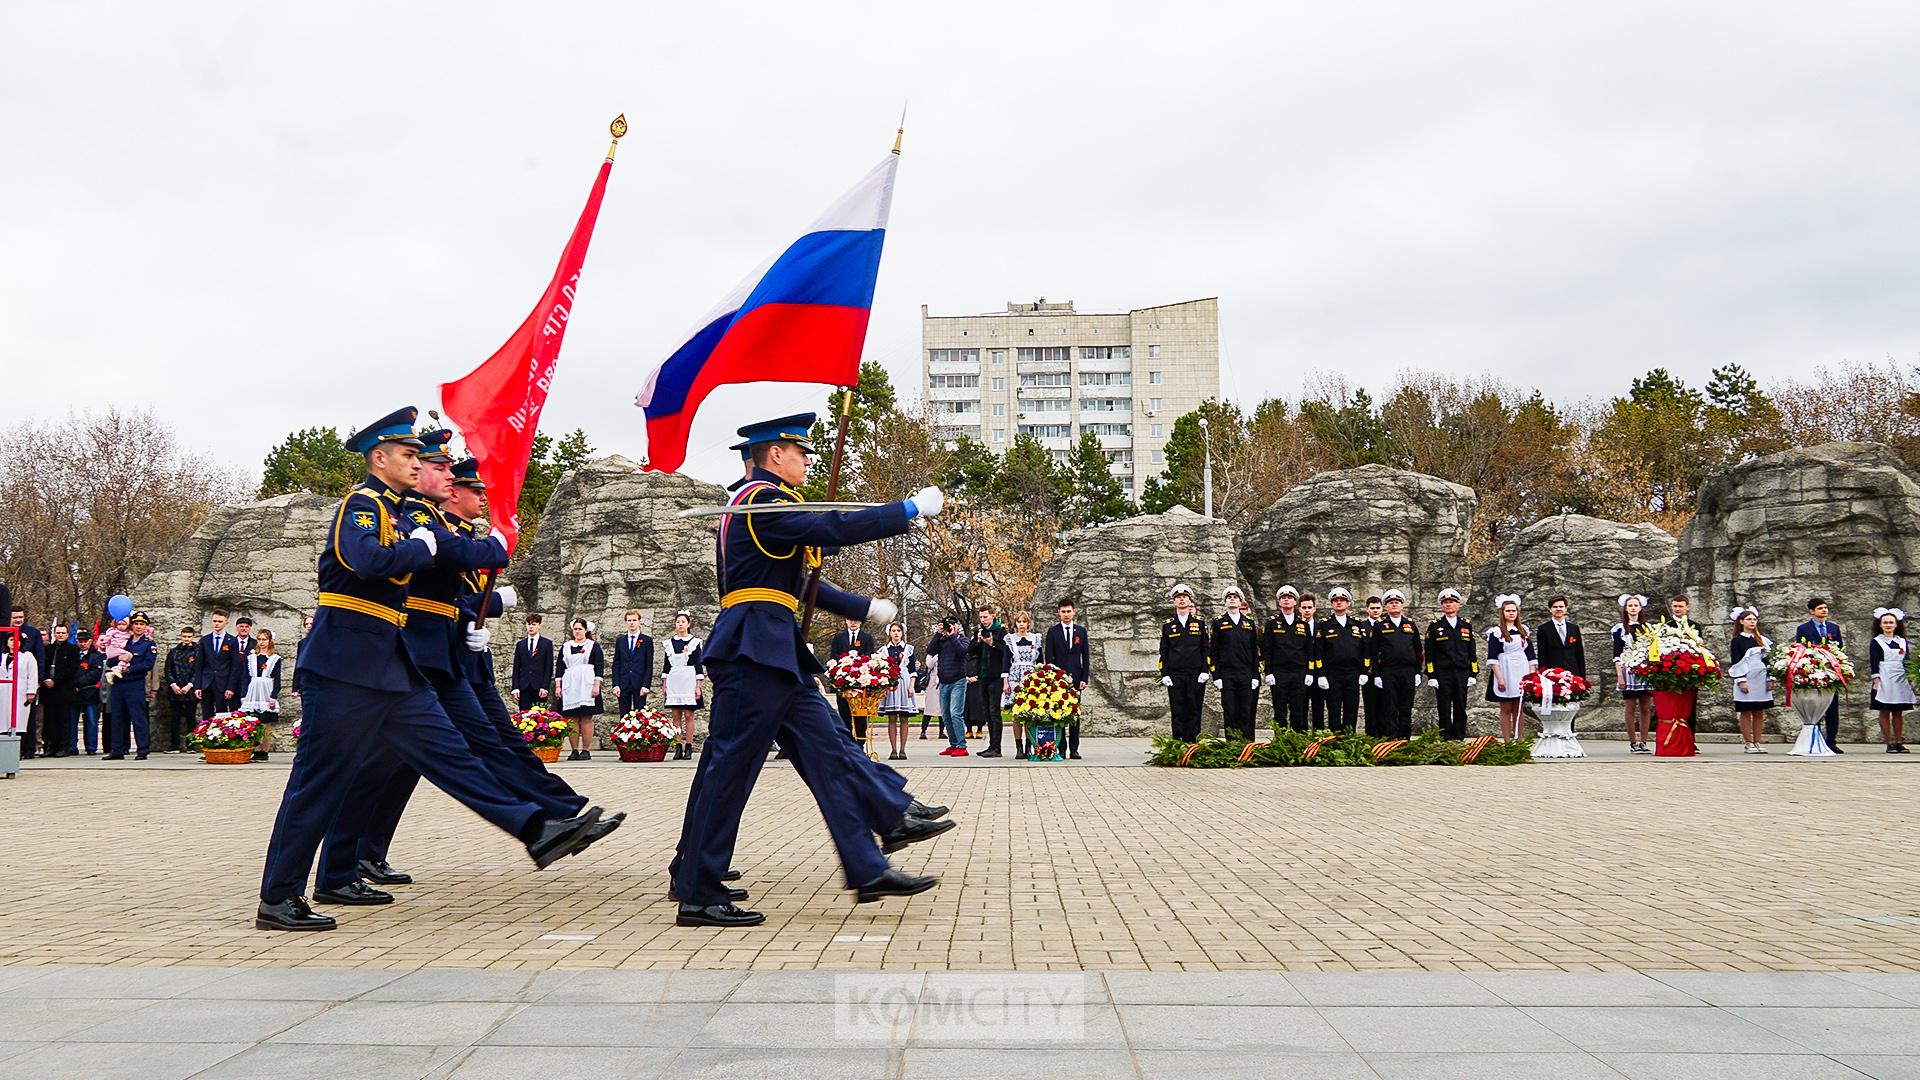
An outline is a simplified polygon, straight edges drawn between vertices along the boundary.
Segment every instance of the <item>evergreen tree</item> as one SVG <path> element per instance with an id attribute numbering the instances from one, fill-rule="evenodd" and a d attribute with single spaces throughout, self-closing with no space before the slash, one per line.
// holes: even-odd
<path id="1" fill-rule="evenodd" d="M 1082 527 L 1123 518 L 1135 513 L 1135 508 L 1127 496 L 1125 487 L 1115 475 L 1101 448 L 1099 437 L 1090 432 L 1083 431 L 1064 469 L 1067 485 L 1063 523 L 1068 527 Z"/>
<path id="2" fill-rule="evenodd" d="M 556 442 L 550 435 L 543 433 L 536 435 L 533 441 L 518 508 L 521 532 L 520 550 L 529 549 L 543 511 L 560 481 L 568 474 L 591 460 L 594 450 L 581 429 L 577 428 Z"/>
<path id="3" fill-rule="evenodd" d="M 292 433 L 270 451 L 264 462 L 263 475 L 257 497 L 262 499 L 295 491 L 304 491 L 335 497 L 343 496 L 366 475 L 365 458 L 345 448 L 342 436 L 332 427 L 315 427 Z"/>

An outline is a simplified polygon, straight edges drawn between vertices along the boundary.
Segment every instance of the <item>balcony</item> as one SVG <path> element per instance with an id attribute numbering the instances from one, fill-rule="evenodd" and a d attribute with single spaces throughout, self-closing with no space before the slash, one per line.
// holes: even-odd
<path id="1" fill-rule="evenodd" d="M 927 400 L 930 402 L 979 401 L 982 393 L 980 387 L 944 387 L 934 386 L 927 388 Z"/>
<path id="2" fill-rule="evenodd" d="M 1070 386 L 1051 387 L 1047 386 L 1021 386 L 1017 392 L 1018 398 L 1024 400 L 1067 400 L 1075 396 L 1075 389 Z"/>

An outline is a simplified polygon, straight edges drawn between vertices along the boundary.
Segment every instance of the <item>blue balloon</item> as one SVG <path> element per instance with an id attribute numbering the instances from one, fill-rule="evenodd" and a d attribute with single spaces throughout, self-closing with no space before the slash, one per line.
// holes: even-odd
<path id="1" fill-rule="evenodd" d="M 116 594 L 107 601 L 106 608 L 107 613 L 111 619 L 116 620 L 128 618 L 134 610 L 134 603 L 131 598 L 123 594 Z"/>

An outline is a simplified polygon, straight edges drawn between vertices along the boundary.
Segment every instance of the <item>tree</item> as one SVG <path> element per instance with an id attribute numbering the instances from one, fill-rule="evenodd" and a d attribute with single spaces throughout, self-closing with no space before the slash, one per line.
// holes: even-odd
<path id="1" fill-rule="evenodd" d="M 1637 485 L 1634 490 L 1613 493 L 1631 513 L 1627 520 L 1650 520 L 1668 526 L 1683 525 L 1691 515 L 1698 487 L 1709 471 L 1723 459 L 1704 426 L 1706 402 L 1703 395 L 1660 367 L 1633 381 L 1627 397 L 1612 399 L 1592 423 L 1587 445 L 1600 453 L 1589 456 L 1589 464 L 1605 466 L 1590 482 Z"/>
<path id="2" fill-rule="evenodd" d="M 537 434 L 533 440 L 518 507 L 520 526 L 519 550 L 530 550 L 543 511 L 553 492 L 564 477 L 592 459 L 594 449 L 581 429 L 577 428 L 556 442 L 548 433 Z"/>
<path id="3" fill-rule="evenodd" d="M 303 491 L 335 497 L 343 496 L 365 476 L 366 468 L 363 456 L 347 449 L 339 432 L 333 427 L 313 427 L 292 433 L 270 451 L 264 462 L 263 475 L 256 497 L 261 499 L 296 491 Z"/>
<path id="4" fill-rule="evenodd" d="M 1071 529 L 1117 520 L 1131 515 L 1136 511 L 1101 447 L 1099 437 L 1091 432 L 1083 431 L 1064 468 L 1067 490 L 1063 511 L 1063 524 Z"/>
<path id="5" fill-rule="evenodd" d="M 842 483 L 870 455 L 885 452 L 882 439 L 888 422 L 896 413 L 897 395 L 883 366 L 869 360 L 861 365 L 849 414 L 846 449 L 842 466 Z M 842 391 L 832 393 L 809 433 L 817 452 L 801 491 L 810 500 L 825 500 L 837 435 L 839 415 L 844 406 Z"/>
<path id="6" fill-rule="evenodd" d="M 218 507 L 243 500 L 251 485 L 238 474 L 208 458 L 182 452 L 172 430 L 148 411 L 123 412 L 113 407 L 102 413 L 78 413 L 52 424 L 27 423 L 0 433 L 0 546 L 0 580 L 7 580 L 15 596 L 34 610 L 91 618 L 114 593 L 129 593 Z"/>
<path id="7" fill-rule="evenodd" d="M 1720 447 L 1719 462 L 1724 465 L 1734 464 L 1783 449 L 1788 445 L 1782 434 L 1780 411 L 1754 378 L 1738 363 L 1730 363 L 1712 370 L 1705 392 L 1706 404 L 1704 423 L 1710 440 Z"/>

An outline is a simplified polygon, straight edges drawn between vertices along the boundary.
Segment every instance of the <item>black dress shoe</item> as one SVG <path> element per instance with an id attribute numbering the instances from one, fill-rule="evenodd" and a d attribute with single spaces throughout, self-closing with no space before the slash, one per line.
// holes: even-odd
<path id="1" fill-rule="evenodd" d="M 1079 760 L 1083 758 L 1080 753 L 1076 751 L 1069 753 L 1068 757 L 1072 760 Z"/>
<path id="2" fill-rule="evenodd" d="M 137 754 L 135 759 L 142 761 L 147 760 L 149 755 L 143 752 Z"/>
<path id="3" fill-rule="evenodd" d="M 932 820 L 947 816 L 950 807 L 943 805 L 928 805 L 915 798 L 910 804 L 907 813 L 924 819 Z"/>
<path id="4" fill-rule="evenodd" d="M 1001 750 L 989 748 L 980 752 L 977 756 L 983 758 L 997 758 L 1002 756 Z"/>
<path id="5" fill-rule="evenodd" d="M 575 817 L 566 819 L 549 819 L 544 821 L 536 838 L 526 843 L 526 850 L 538 869 L 544 869 L 552 863 L 585 847 L 591 842 L 587 835 L 603 812 L 596 806 Z"/>
<path id="6" fill-rule="evenodd" d="M 115 761 L 124 760 L 125 755 L 121 754 L 108 754 L 103 756 L 102 760 Z"/>
<path id="7" fill-rule="evenodd" d="M 738 880 L 743 876 L 743 872 L 737 869 L 730 868 L 721 875 L 721 880 L 728 882 Z"/>
<path id="8" fill-rule="evenodd" d="M 956 826 L 957 822 L 950 820 L 930 820 L 907 813 L 891 830 L 881 836 L 883 853 L 891 853 L 916 843 L 928 840 Z"/>
<path id="9" fill-rule="evenodd" d="M 1838 744 L 1830 744 L 1830 747 L 1833 753 L 1838 754 L 1842 754 L 1845 752 Z"/>
<path id="10" fill-rule="evenodd" d="M 745 900 L 750 897 L 747 889 L 735 887 L 727 887 L 728 898 L 731 903 Z M 669 900 L 679 901 L 679 897 L 675 886 L 670 885 L 668 895 Z"/>
<path id="11" fill-rule="evenodd" d="M 385 861 L 359 860 L 357 864 L 358 874 L 365 880 L 381 885 L 404 885 L 413 883 L 411 875 L 397 870 Z"/>
<path id="12" fill-rule="evenodd" d="M 620 812 L 609 818 L 602 819 L 589 828 L 585 841 L 574 853 L 584 849 L 619 828 L 626 816 L 624 812 Z"/>
<path id="13" fill-rule="evenodd" d="M 353 906 L 373 906 L 393 903 L 395 898 L 392 894 L 373 888 L 363 881 L 357 879 L 337 889 L 315 890 L 313 902 Z"/>
<path id="14" fill-rule="evenodd" d="M 746 927 L 762 924 L 766 917 L 760 912 L 738 907 L 731 903 L 703 907 L 689 904 L 680 904 L 676 919 L 676 926 Z"/>
<path id="15" fill-rule="evenodd" d="M 857 887 L 856 903 L 867 903 L 890 897 L 915 895 L 929 890 L 937 885 L 939 879 L 935 876 L 916 876 L 906 874 L 895 868 L 891 868 L 874 881 Z"/>
<path id="16" fill-rule="evenodd" d="M 265 751 L 254 751 L 250 759 L 253 762 L 265 762 L 269 761 L 269 753 Z"/>
<path id="17" fill-rule="evenodd" d="M 296 896 L 276 903 L 261 902 L 258 907 L 255 925 L 259 930 L 304 931 L 331 931 L 337 926 L 335 918 L 314 913 L 303 896 Z"/>

